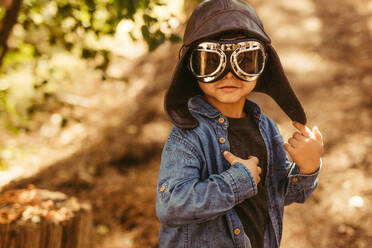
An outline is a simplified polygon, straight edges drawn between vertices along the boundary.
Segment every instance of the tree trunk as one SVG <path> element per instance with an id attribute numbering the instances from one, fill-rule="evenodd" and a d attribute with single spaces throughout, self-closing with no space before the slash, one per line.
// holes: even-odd
<path id="1" fill-rule="evenodd" d="M 92 217 L 90 205 L 86 203 L 79 203 L 75 197 L 68 198 L 65 194 L 58 192 L 53 192 L 46 190 L 36 189 L 32 185 L 27 188 L 29 189 L 11 190 L 0 196 L 0 248 L 89 248 L 93 247 L 92 234 Z"/>
<path id="2" fill-rule="evenodd" d="M 6 8 L 6 12 L 5 16 L 2 21 L 1 19 L 0 26 L 0 68 L 2 65 L 3 58 L 4 58 L 8 48 L 7 43 L 7 41 L 11 33 L 11 31 L 13 27 L 17 22 L 18 13 L 19 13 L 22 4 L 22 0 L 14 0 L 12 1 L 7 1 L 3 4 Z"/>

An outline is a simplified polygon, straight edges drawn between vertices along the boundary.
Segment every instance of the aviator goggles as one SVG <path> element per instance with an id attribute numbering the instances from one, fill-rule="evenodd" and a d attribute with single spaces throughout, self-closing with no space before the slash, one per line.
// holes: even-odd
<path id="1" fill-rule="evenodd" d="M 194 76 L 200 81 L 206 83 L 211 83 L 219 80 L 225 76 L 230 71 L 238 78 L 244 81 L 255 81 L 264 69 L 266 57 L 265 48 L 263 44 L 257 40 L 247 39 L 238 39 L 240 40 L 216 41 L 208 41 L 200 43 L 193 50 L 190 56 L 189 67 Z"/>

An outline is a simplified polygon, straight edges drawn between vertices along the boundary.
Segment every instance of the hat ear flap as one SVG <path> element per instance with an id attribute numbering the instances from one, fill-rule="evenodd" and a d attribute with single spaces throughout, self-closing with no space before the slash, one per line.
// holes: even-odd
<path id="1" fill-rule="evenodd" d="M 306 125 L 306 121 L 307 123 L 306 115 L 301 104 L 297 98 L 284 72 L 282 65 L 278 56 L 275 50 L 272 45 L 268 44 L 267 47 L 268 52 L 268 56 L 265 67 L 263 72 L 260 76 L 256 87 L 253 91 L 261 92 L 265 93 L 272 97 L 286 114 L 290 117 L 292 121 L 296 121 Z"/>
<path id="2" fill-rule="evenodd" d="M 203 93 L 194 77 L 191 72 L 187 68 L 188 54 L 185 54 L 179 61 L 177 65 L 171 82 L 172 82 L 166 93 L 165 97 L 164 106 L 166 112 L 170 118 L 173 124 L 180 128 L 186 129 L 193 128 L 197 127 L 199 123 L 196 118 L 192 116 L 188 108 L 188 100 L 192 97 L 198 94 L 203 94 Z"/>

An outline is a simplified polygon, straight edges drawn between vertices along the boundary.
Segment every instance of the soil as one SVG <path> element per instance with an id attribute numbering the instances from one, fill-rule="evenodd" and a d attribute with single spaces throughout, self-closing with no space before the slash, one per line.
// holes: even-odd
<path id="1" fill-rule="evenodd" d="M 372 3 L 367 0 L 336 0 L 260 1 L 251 1 L 263 21 L 266 31 L 271 37 L 289 78 L 307 114 L 310 128 L 317 124 L 325 139 L 325 150 L 318 188 L 305 203 L 288 206 L 285 211 L 282 247 L 309 248 L 313 247 L 358 248 L 372 247 L 372 180 L 372 130 L 371 126 L 372 116 Z M 94 121 L 89 123 L 95 132 L 85 129 L 90 143 L 62 160 L 50 164 L 41 171 L 27 178 L 10 183 L 2 189 L 25 187 L 31 183 L 40 188 L 63 192 L 90 202 L 93 207 L 98 248 L 157 247 L 157 236 L 160 224 L 155 215 L 155 200 L 157 177 L 161 156 L 161 150 L 171 125 L 162 109 L 162 99 L 176 61 L 179 45 L 166 44 L 154 53 L 137 59 L 128 75 L 133 78 L 131 86 L 121 93 L 137 88 L 136 83 L 143 80 L 147 83 L 146 90 L 132 90 L 131 102 L 136 101 L 136 107 L 123 100 L 112 108 L 106 108 L 98 128 Z M 265 113 L 276 121 L 286 141 L 295 130 L 286 116 L 270 98 L 261 94 L 254 94 L 249 97 L 258 102 Z M 126 63 L 118 59 L 116 66 Z M 113 95 L 117 90 L 111 88 Z"/>

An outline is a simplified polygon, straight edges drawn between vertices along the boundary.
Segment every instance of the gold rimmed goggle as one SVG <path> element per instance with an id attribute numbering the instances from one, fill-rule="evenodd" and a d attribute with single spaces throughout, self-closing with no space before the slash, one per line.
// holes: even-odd
<path id="1" fill-rule="evenodd" d="M 238 78 L 245 81 L 255 81 L 263 71 L 265 66 L 266 55 L 264 46 L 260 41 L 249 39 L 242 39 L 244 40 L 220 41 L 207 41 L 198 44 L 196 48 L 192 50 L 190 57 L 189 65 L 192 72 L 198 80 L 206 83 L 210 83 L 219 80 L 230 71 Z"/>

